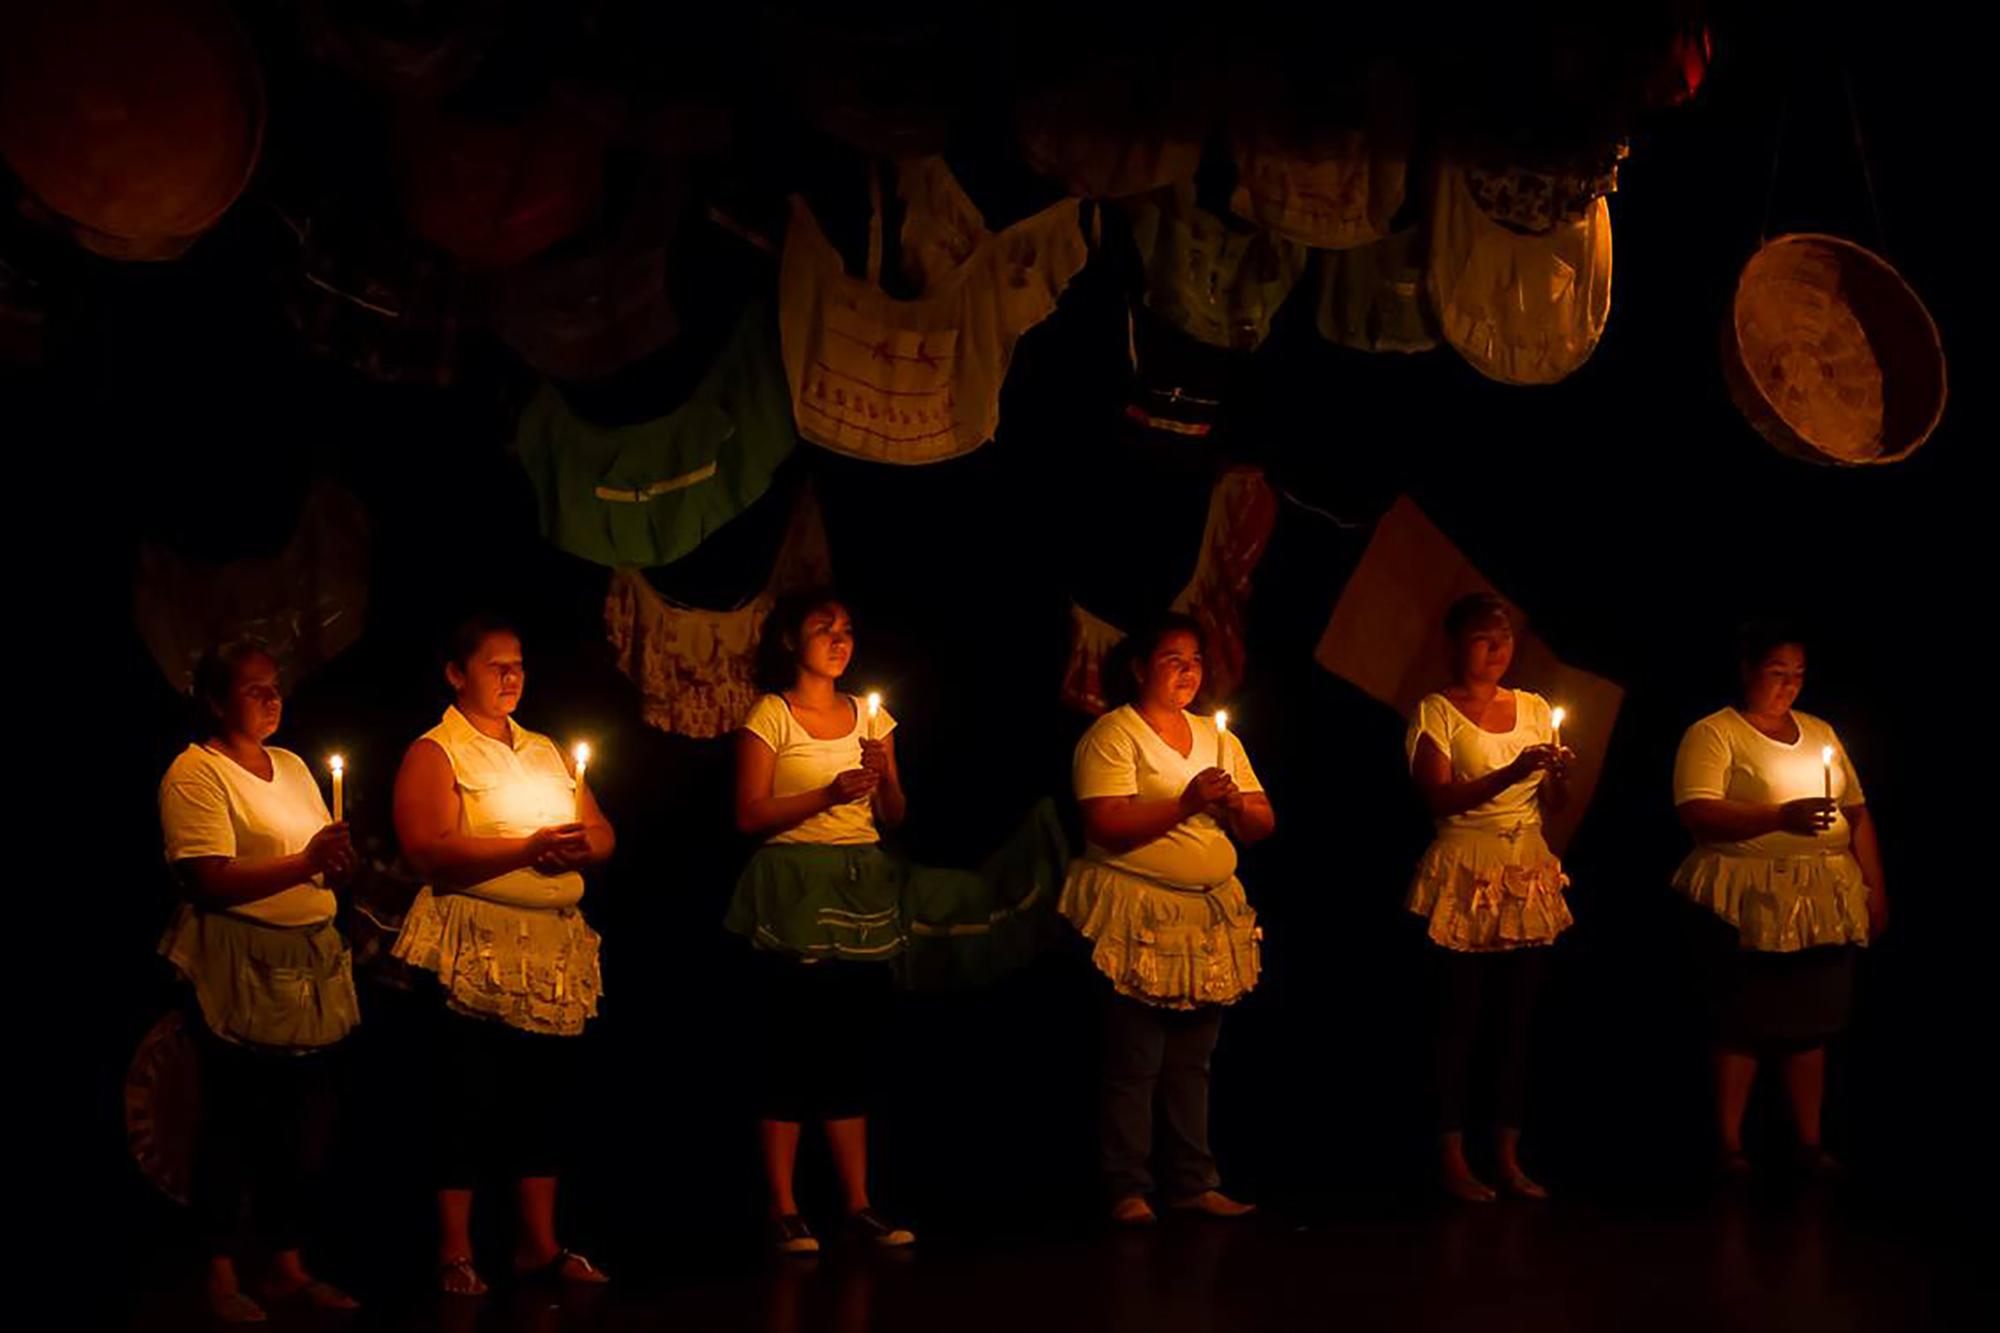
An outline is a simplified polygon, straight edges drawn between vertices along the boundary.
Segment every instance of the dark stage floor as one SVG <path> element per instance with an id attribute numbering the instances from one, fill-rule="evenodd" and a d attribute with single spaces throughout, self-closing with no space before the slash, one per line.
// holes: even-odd
<path id="1" fill-rule="evenodd" d="M 1175 1333 L 1179 1330 L 1433 1329 L 1512 1330 L 1755 1330 L 1759 1332 L 2000 1328 L 2000 1294 L 1989 1242 L 1975 1224 L 1945 1222 L 1935 1211 L 1849 1192 L 1755 1193 L 1649 1206 L 1574 1201 L 1467 1208 L 1400 1201 L 1350 1200 L 1315 1216 L 1271 1211 L 1246 1223 L 1174 1222 L 1145 1233 L 1076 1232 L 980 1239 L 933 1233 L 919 1251 L 889 1256 L 832 1249 L 813 1261 L 765 1262 L 740 1249 L 662 1253 L 648 1271 L 628 1257 L 613 1288 L 577 1297 L 500 1289 L 480 1303 L 366 1288 L 372 1308 L 344 1319 L 282 1314 L 266 1326 L 497 1333 L 564 1333 L 568 1330 L 755 1330 L 759 1333 L 941 1333 L 952 1331 Z M 140 1300 L 135 1329 L 202 1327 L 192 1288 L 161 1281 Z"/>

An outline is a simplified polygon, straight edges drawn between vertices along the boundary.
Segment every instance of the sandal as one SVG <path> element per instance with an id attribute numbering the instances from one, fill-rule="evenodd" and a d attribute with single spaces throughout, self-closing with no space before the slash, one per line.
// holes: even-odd
<path id="1" fill-rule="evenodd" d="M 530 1268 L 516 1270 L 517 1279 L 525 1283 L 550 1284 L 568 1283 L 589 1286 L 607 1285 L 610 1279 L 583 1254 L 563 1247 L 547 1263 Z"/>
<path id="2" fill-rule="evenodd" d="M 475 1270 L 470 1257 L 459 1257 L 440 1261 L 437 1270 L 438 1290 L 447 1295 L 474 1298 L 485 1296 L 490 1288 Z"/>
<path id="3" fill-rule="evenodd" d="M 208 1309 L 213 1318 L 225 1324 L 245 1324 L 266 1322 L 269 1317 L 265 1309 L 253 1299 L 239 1290 L 223 1295 L 210 1294 L 207 1298 Z"/>

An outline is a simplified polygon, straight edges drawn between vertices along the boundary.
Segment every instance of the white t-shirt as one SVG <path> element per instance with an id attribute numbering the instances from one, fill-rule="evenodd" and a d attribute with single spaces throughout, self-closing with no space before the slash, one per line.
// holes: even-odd
<path id="1" fill-rule="evenodd" d="M 1721 799 L 1759 804 L 1781 804 L 1796 799 L 1825 797 L 1827 781 L 1821 748 L 1832 746 L 1831 787 L 1833 799 L 1841 810 L 1831 827 L 1816 837 L 1779 830 L 1745 841 L 1704 844 L 1724 854 L 1778 858 L 1847 850 L 1852 832 L 1843 810 L 1866 803 L 1863 790 L 1849 758 L 1829 723 L 1794 709 L 1791 715 L 1800 735 L 1790 745 L 1761 733 L 1731 706 L 1695 722 L 1685 734 L 1677 753 L 1674 776 L 1675 805 L 1702 799 Z"/>
<path id="2" fill-rule="evenodd" d="M 1509 765 L 1530 746 L 1550 743 L 1553 738 L 1552 711 L 1546 700 L 1531 691 L 1514 688 L 1515 720 L 1512 730 L 1498 734 L 1481 728 L 1441 693 L 1429 693 L 1419 703 L 1406 735 L 1406 758 L 1413 771 L 1420 738 L 1428 736 L 1450 762 L 1453 782 L 1474 781 Z M 1503 790 L 1481 805 L 1437 821 L 1438 828 L 1499 832 L 1541 824 L 1538 790 L 1544 775 L 1538 772 Z"/>
<path id="3" fill-rule="evenodd" d="M 823 789 L 841 773 L 861 768 L 861 739 L 880 739 L 890 734 L 898 724 L 885 707 L 871 720 L 863 701 L 851 695 L 842 696 L 852 704 L 855 720 L 851 731 L 840 737 L 824 741 L 809 734 L 781 695 L 765 694 L 754 705 L 743 729 L 764 742 L 776 755 L 772 795 L 781 798 Z M 871 797 L 836 805 L 766 839 L 770 843 L 801 843 L 842 845 L 872 844 L 879 841 Z"/>
<path id="4" fill-rule="evenodd" d="M 268 782 L 222 754 L 201 745 L 191 745 L 172 762 L 159 787 L 159 807 L 168 862 L 210 857 L 271 860 L 299 853 L 331 819 L 310 769 L 297 754 L 278 747 L 265 747 L 274 771 Z M 230 906 L 230 912 L 280 926 L 312 925 L 331 919 L 337 910 L 335 896 L 317 876 L 263 898 Z"/>
<path id="5" fill-rule="evenodd" d="M 1080 740 L 1073 759 L 1073 783 L 1077 800 L 1131 796 L 1145 801 L 1178 799 L 1196 775 L 1209 767 L 1221 767 L 1246 794 L 1264 790 L 1235 734 L 1219 730 L 1211 717 L 1184 713 L 1192 732 L 1192 748 L 1185 757 L 1168 745 L 1131 705 L 1106 712 Z M 1225 828 L 1216 818 L 1205 811 L 1182 821 L 1156 839 L 1116 854 L 1090 843 L 1086 848 L 1088 858 L 1164 883 L 1191 888 L 1208 888 L 1225 883 L 1235 874 L 1238 853 Z"/>

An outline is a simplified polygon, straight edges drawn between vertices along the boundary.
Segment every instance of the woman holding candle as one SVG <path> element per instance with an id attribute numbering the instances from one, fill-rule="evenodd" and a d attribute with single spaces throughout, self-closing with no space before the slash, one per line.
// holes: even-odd
<path id="1" fill-rule="evenodd" d="M 820 1245 L 797 1207 L 793 1171 L 804 1121 L 822 1122 L 841 1189 L 848 1228 L 861 1241 L 893 1249 L 914 1243 L 914 1233 L 884 1221 L 872 1208 L 867 1181 L 867 1118 L 875 1041 L 885 1023 L 893 983 L 887 966 L 908 946 L 901 913 L 902 868 L 879 847 L 879 830 L 900 825 L 907 808 L 895 757 L 894 720 L 875 694 L 865 701 L 836 688 L 854 653 L 854 633 L 848 609 L 823 589 L 783 599 L 764 625 L 759 664 L 766 688 L 737 737 L 736 826 L 765 839 L 738 880 L 724 925 L 754 943 L 766 1047 L 758 1133 L 767 1183 L 773 1245 L 786 1254 L 813 1254 Z"/>
<path id="2" fill-rule="evenodd" d="M 272 1269 L 260 1292 L 268 1304 L 296 1300 L 325 1310 L 353 1309 L 356 1301 L 306 1269 L 300 1248 L 312 1218 L 310 1195 L 333 1135 L 336 1047 L 360 1019 L 348 947 L 333 922 L 337 902 L 331 890 L 356 864 L 347 826 L 330 820 L 312 774 L 296 753 L 266 744 L 283 716 L 276 661 L 256 645 L 234 644 L 211 651 L 196 666 L 193 683 L 200 739 L 175 758 L 159 786 L 159 805 L 166 852 L 184 896 L 160 949 L 190 983 L 193 1004 L 189 1022 L 199 1054 L 204 1116 L 190 1200 L 210 1254 L 206 1290 L 209 1307 L 224 1322 L 260 1322 L 266 1310 L 241 1288 L 234 1255 L 239 1212 L 248 1195 Z"/>
<path id="3" fill-rule="evenodd" d="M 1163 1150 L 1168 1206 L 1228 1219 L 1253 1210 L 1223 1193 L 1208 1137 L 1209 1071 L 1224 1008 L 1255 987 L 1260 967 L 1258 926 L 1236 874 L 1236 843 L 1256 842 L 1273 833 L 1275 816 L 1239 740 L 1216 720 L 1187 712 L 1203 685 L 1203 631 L 1190 617 L 1169 614 L 1122 644 L 1105 670 L 1106 690 L 1121 702 L 1091 726 L 1076 749 L 1072 774 L 1086 834 L 1086 854 L 1071 865 L 1059 907 L 1091 944 L 1093 961 L 1104 976 L 1104 1057 L 1099 1099 L 1100 1159 L 1115 1222 L 1133 1226 L 1155 1222 L 1149 1161 L 1156 1146 Z M 1165 1112 L 1156 1135 L 1155 1102 Z"/>
<path id="4" fill-rule="evenodd" d="M 1435 836 L 1412 878 L 1406 906 L 1427 921 L 1435 962 L 1434 1056 L 1441 1180 L 1448 1192 L 1468 1202 L 1491 1202 L 1497 1194 L 1470 1169 L 1464 1145 L 1470 1063 L 1482 1025 L 1497 1027 L 1499 1054 L 1496 1094 L 1497 1164 L 1503 1186 L 1518 1197 L 1543 1198 L 1547 1193 L 1521 1166 L 1519 1147 L 1526 1106 L 1529 1040 L 1535 1003 L 1549 947 L 1572 920 L 1562 893 L 1568 880 L 1542 834 L 1542 814 L 1566 802 L 1566 752 L 1555 742 L 1551 706 L 1537 694 L 1503 686 L 1516 641 L 1506 604 L 1491 594 L 1472 594 L 1452 604 L 1444 624 L 1452 655 L 1452 684 L 1421 699 L 1407 733 L 1406 751 L 1412 777 L 1435 821 Z"/>
<path id="5" fill-rule="evenodd" d="M 1745 634 L 1740 652 L 1741 702 L 1701 719 L 1686 732 L 1677 756 L 1674 781 L 1677 812 L 1697 843 L 1675 875 L 1675 887 L 1716 919 L 1710 967 L 1716 1124 L 1722 1168 L 1729 1175 L 1748 1172 L 1741 1129 L 1760 1059 L 1780 1061 L 1804 1168 L 1815 1173 L 1835 1169 L 1821 1142 L 1826 1041 L 1845 1027 L 1851 1008 L 1856 952 L 1886 927 L 1889 910 L 1877 837 L 1858 778 L 1838 738 L 1827 722 L 1793 708 L 1802 686 L 1807 656 L 1796 634 L 1761 626 Z"/>
<path id="6" fill-rule="evenodd" d="M 454 1295 L 480 1295 L 487 1286 L 473 1265 L 470 1220 L 475 1180 L 488 1170 L 503 1169 L 517 1182 L 518 1223 L 513 1266 L 520 1275 L 588 1284 L 606 1280 L 588 1259 L 558 1243 L 555 1216 L 558 1173 L 572 1136 L 564 1114 L 580 1095 L 579 1042 L 600 995 L 599 940 L 579 911 L 585 869 L 609 859 L 615 834 L 562 749 L 511 720 L 526 685 L 520 637 L 505 622 L 479 617 L 453 635 L 444 671 L 456 698 L 440 723 L 410 746 L 396 780 L 393 812 L 404 854 L 431 882 L 411 905 L 394 956 L 435 974 L 442 1002 L 435 1050 L 440 1289 Z"/>

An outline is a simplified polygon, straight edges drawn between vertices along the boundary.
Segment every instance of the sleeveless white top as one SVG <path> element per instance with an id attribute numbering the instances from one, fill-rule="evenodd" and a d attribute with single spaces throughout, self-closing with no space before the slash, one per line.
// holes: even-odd
<path id="1" fill-rule="evenodd" d="M 470 837 L 526 838 L 544 827 L 575 822 L 576 784 L 553 740 L 508 721 L 510 743 L 480 733 L 454 705 L 423 738 L 438 744 L 450 761 L 461 802 L 460 832 Z M 551 876 L 525 866 L 462 889 L 465 894 L 495 902 L 529 908 L 559 908 L 575 905 L 584 894 L 584 877 L 575 870 Z"/>

